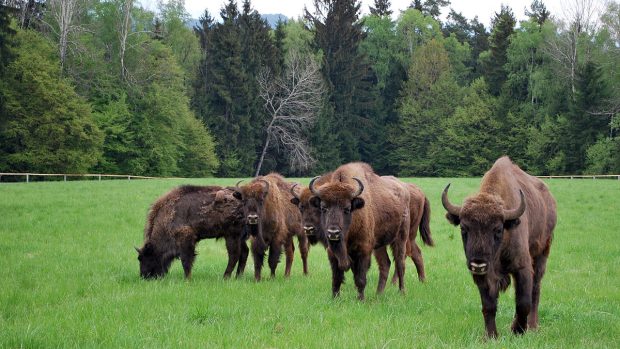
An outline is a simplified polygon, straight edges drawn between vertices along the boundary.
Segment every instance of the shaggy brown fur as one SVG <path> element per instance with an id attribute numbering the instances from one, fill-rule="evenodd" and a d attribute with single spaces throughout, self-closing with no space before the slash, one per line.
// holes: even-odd
<path id="1" fill-rule="evenodd" d="M 146 278 L 160 277 L 166 274 L 172 261 L 176 258 L 180 258 L 187 278 L 191 277 L 191 271 L 195 256 L 195 246 L 201 239 L 225 237 L 229 258 L 228 265 L 224 274 L 225 279 L 229 277 L 238 261 L 237 276 L 243 272 L 249 251 L 245 242 L 246 236 L 242 221 L 242 209 L 237 200 L 232 196 L 233 191 L 219 186 L 182 186 L 172 190 L 161 197 L 152 205 L 149 211 L 144 232 L 144 243 L 142 248 L 138 249 L 141 277 Z"/>
<path id="2" fill-rule="evenodd" d="M 509 286 L 511 274 L 515 283 L 516 312 L 511 331 L 517 334 L 524 333 L 528 328 L 537 328 L 541 280 L 545 271 L 556 222 L 556 202 L 543 182 L 523 171 L 507 157 L 502 157 L 496 161 L 494 165 L 483 177 L 479 193 L 466 199 L 462 207 L 452 205 L 447 198 L 448 184 L 442 196 L 442 202 L 447 211 L 447 218 L 453 224 L 461 226 L 463 242 L 468 266 L 479 289 L 487 336 L 497 337 L 495 318 L 499 291 L 505 290 Z M 525 205 L 521 212 L 521 202 L 523 198 Z"/>
<path id="3" fill-rule="evenodd" d="M 345 271 L 351 267 L 359 299 L 363 301 L 366 282 L 366 275 L 370 265 L 370 257 L 374 249 L 381 249 L 388 245 L 392 247 L 401 290 L 404 290 L 404 264 L 406 243 L 409 233 L 409 195 L 406 187 L 393 181 L 379 177 L 367 163 L 349 163 L 341 166 L 335 170 L 330 181 L 319 188 L 310 186 L 315 196 L 311 201 L 314 206 L 321 208 L 321 226 L 328 238 L 328 254 L 332 268 L 332 292 L 334 297 L 339 294 Z M 387 278 L 387 271 L 381 263 L 380 268 L 380 278 L 377 292 L 382 292 Z M 363 191 L 358 195 L 360 187 L 355 177 L 364 185 Z"/>
<path id="4" fill-rule="evenodd" d="M 300 211 L 289 203 L 292 197 L 291 190 L 293 184 L 286 182 L 280 174 L 272 173 L 265 176 L 257 177 L 248 184 L 237 188 L 234 196 L 243 203 L 243 210 L 245 219 L 253 231 L 254 238 L 252 244 L 252 252 L 255 264 L 255 278 L 258 282 L 261 278 L 261 270 L 267 248 L 269 249 L 268 263 L 271 270 L 271 276 L 274 277 L 282 249 L 284 245 L 286 258 L 285 277 L 289 277 L 294 254 L 293 236 L 297 236 L 303 265 L 304 274 L 308 273 L 307 265 L 308 245 L 308 240 L 302 229 Z"/>

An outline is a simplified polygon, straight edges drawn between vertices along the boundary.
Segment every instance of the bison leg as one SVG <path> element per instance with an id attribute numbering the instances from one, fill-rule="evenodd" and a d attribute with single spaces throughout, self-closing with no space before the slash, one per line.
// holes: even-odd
<path id="1" fill-rule="evenodd" d="M 410 255 L 412 260 L 413 260 L 418 276 L 418 278 L 420 282 L 424 282 L 425 280 L 425 275 L 424 264 L 421 250 L 420 248 L 415 241 L 411 242 L 412 247 Z"/>
<path id="2" fill-rule="evenodd" d="M 309 244 L 307 236 L 303 233 L 297 235 L 298 239 L 298 244 L 303 265 L 303 271 L 304 275 L 308 275 L 308 266 L 307 261 L 309 248 Z"/>
<path id="3" fill-rule="evenodd" d="M 533 279 L 532 300 L 532 307 L 531 312 L 528 318 L 528 327 L 531 329 L 538 329 L 538 308 L 539 304 L 540 294 L 541 281 L 544 275 L 546 269 L 546 265 L 547 259 L 549 255 L 550 249 L 550 241 L 549 241 L 542 255 L 541 255 L 534 259 L 534 275 Z"/>
<path id="4" fill-rule="evenodd" d="M 271 272 L 271 277 L 274 279 L 277 266 L 279 262 L 281 252 L 282 248 L 281 244 L 272 241 L 269 248 L 269 254 L 268 261 Z M 288 271 L 290 275 L 289 259 L 288 242 L 287 243 L 286 262 Z M 289 276 L 288 275 L 285 270 L 285 276 Z M 290 245 L 292 245 L 292 241 L 290 241 Z M 291 255 L 294 252 L 290 252 Z M 291 262 L 292 264 L 292 257 Z"/>
<path id="5" fill-rule="evenodd" d="M 180 257 L 184 271 L 185 278 L 190 280 L 191 276 L 191 272 L 194 261 L 196 256 L 195 249 L 195 242 L 187 242 L 183 247 L 181 252 Z"/>
<path id="6" fill-rule="evenodd" d="M 239 261 L 237 267 L 236 278 L 240 277 L 244 272 L 247 261 L 247 260 L 249 253 L 249 249 L 246 242 L 242 239 L 239 243 L 240 247 L 240 254 Z"/>
<path id="7" fill-rule="evenodd" d="M 523 268 L 514 274 L 515 284 L 515 289 L 516 307 L 515 316 L 511 328 L 513 333 L 518 334 L 524 333 L 527 329 L 527 319 L 531 309 L 532 301 L 532 288 L 533 284 L 532 275 L 532 270 L 528 268 Z"/>
<path id="8" fill-rule="evenodd" d="M 230 278 L 232 272 L 235 266 L 239 260 L 241 252 L 240 243 L 240 239 L 233 238 L 227 237 L 226 240 L 226 246 L 228 254 L 228 264 L 224 274 L 224 278 L 226 279 Z"/>
<path id="9" fill-rule="evenodd" d="M 295 249 L 293 240 L 292 235 L 291 237 L 286 239 L 284 243 L 285 255 L 285 277 L 289 277 L 290 275 L 292 264 L 294 257 L 294 251 Z"/>
<path id="10" fill-rule="evenodd" d="M 386 283 L 390 268 L 391 262 L 388 255 L 386 246 L 378 248 L 374 250 L 375 259 L 376 259 L 379 270 L 379 280 L 377 288 L 377 294 L 383 293 Z"/>
<path id="11" fill-rule="evenodd" d="M 353 258 L 353 262 L 352 271 L 354 275 L 354 279 L 356 287 L 358 291 L 358 298 L 361 302 L 365 299 L 364 292 L 367 281 L 367 272 L 370 266 L 370 254 L 362 254 Z"/>
<path id="12" fill-rule="evenodd" d="M 492 338 L 497 338 L 498 332 L 497 334 L 496 322 L 495 320 L 496 316 L 498 293 L 498 289 L 491 290 L 485 282 L 484 285 L 478 285 L 479 290 L 482 304 L 482 311 L 484 319 L 487 337 Z"/>
<path id="13" fill-rule="evenodd" d="M 265 248 L 263 244 L 256 239 L 253 239 L 251 247 L 252 247 L 252 253 L 254 261 L 255 271 L 255 280 L 260 282 L 261 278 L 261 272 L 265 254 Z"/>
<path id="14" fill-rule="evenodd" d="M 332 294 L 334 298 L 339 296 L 341 286 L 344 280 L 344 271 L 339 266 L 338 260 L 334 254 L 329 249 L 327 250 L 332 272 Z"/>
<path id="15" fill-rule="evenodd" d="M 396 271 L 398 275 L 399 283 L 399 290 L 404 293 L 405 286 L 404 282 L 405 264 L 405 242 L 400 243 L 396 241 L 392 246 Z"/>

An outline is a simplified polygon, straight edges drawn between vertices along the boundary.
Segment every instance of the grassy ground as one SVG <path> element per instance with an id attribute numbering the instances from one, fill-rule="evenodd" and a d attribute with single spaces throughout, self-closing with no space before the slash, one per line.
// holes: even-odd
<path id="1" fill-rule="evenodd" d="M 222 275 L 226 265 L 226 254 L 223 241 L 206 240 L 200 243 L 192 281 L 184 281 L 179 261 L 174 263 L 170 273 L 164 279 L 146 282 L 138 277 L 138 263 L 133 246 L 140 246 L 147 208 L 157 197 L 176 185 L 184 183 L 229 185 L 236 182 L 232 179 L 206 179 L 202 180 L 117 180 L 0 184 L 0 347 L 106 347 L 146 347 L 323 348 L 500 347 L 512 348 L 533 347 L 557 348 L 570 347 L 604 348 L 620 346 L 620 244 L 618 240 L 620 197 L 620 182 L 611 180 L 551 180 L 547 181 L 558 202 L 558 224 L 546 275 L 543 281 L 540 315 L 540 330 L 518 337 L 511 335 L 509 329 L 514 310 L 514 290 L 512 286 L 500 299 L 497 321 L 501 337 L 496 341 L 485 342 L 479 295 L 464 265 L 464 256 L 458 230 L 447 223 L 440 202 L 441 189 L 451 181 L 451 200 L 456 203 L 476 190 L 480 179 L 414 179 L 429 197 L 433 208 L 431 226 L 437 247 L 423 249 L 427 273 L 427 283 L 418 283 L 412 261 L 407 262 L 406 295 L 399 294 L 396 286 L 389 286 L 384 295 L 376 296 L 377 271 L 374 262 L 371 268 L 365 302 L 358 302 L 350 272 L 339 299 L 331 299 L 331 276 L 325 251 L 319 246 L 310 250 L 310 276 L 303 276 L 297 252 L 290 280 L 283 279 L 283 265 L 278 268 L 277 277 L 260 283 L 253 282 L 253 264 L 250 257 L 245 275 L 241 279 L 224 281 Z"/>

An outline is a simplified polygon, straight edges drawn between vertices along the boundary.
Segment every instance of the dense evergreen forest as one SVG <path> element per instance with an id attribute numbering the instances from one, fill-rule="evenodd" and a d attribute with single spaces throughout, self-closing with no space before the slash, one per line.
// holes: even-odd
<path id="1" fill-rule="evenodd" d="M 146 10 L 130 0 L 0 0 L 0 172 L 96 173 L 196 177 L 214 176 L 229 177 L 249 176 L 275 171 L 291 176 L 306 176 L 331 170 L 343 163 L 360 160 L 370 163 L 378 173 L 402 176 L 478 176 L 488 169 L 496 158 L 505 154 L 533 174 L 620 173 L 620 5 L 616 0 L 600 4 L 595 1 L 565 0 L 564 14 L 549 13 L 542 0 L 534 0 L 526 11 L 528 20 L 517 23 L 512 8 L 499 6 L 489 28 L 450 9 L 450 0 L 416 0 L 404 11 L 393 15 L 389 0 L 376 0 L 363 17 L 360 0 L 314 0 L 299 18 L 280 22 L 272 29 L 248 1 L 226 0 L 218 15 L 206 12 L 192 28 L 182 0 L 161 1 L 157 11 Z"/>

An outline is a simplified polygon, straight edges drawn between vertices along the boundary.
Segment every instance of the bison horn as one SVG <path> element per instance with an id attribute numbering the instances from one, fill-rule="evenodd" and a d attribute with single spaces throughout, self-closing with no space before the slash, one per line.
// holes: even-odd
<path id="1" fill-rule="evenodd" d="M 320 176 L 316 176 L 311 180 L 309 184 L 309 188 L 311 191 L 315 196 L 320 196 L 314 187 L 314 183 L 318 178 L 319 180 Z"/>
<path id="2" fill-rule="evenodd" d="M 140 249 L 134 246 L 134 248 L 137 252 L 139 255 L 141 253 Z"/>
<path id="3" fill-rule="evenodd" d="M 447 212 L 455 216 L 460 216 L 461 208 L 460 206 L 457 206 L 450 203 L 448 197 L 447 193 L 449 188 L 451 184 L 448 184 L 445 188 L 442 194 L 442 203 Z"/>
<path id="4" fill-rule="evenodd" d="M 298 195 L 297 195 L 295 191 L 295 187 L 296 187 L 300 184 L 296 183 L 290 188 L 292 189 L 290 189 L 292 196 L 293 194 L 293 197 L 299 200 L 300 199 Z"/>
<path id="5" fill-rule="evenodd" d="M 511 210 L 504 210 L 503 213 L 504 219 L 505 221 L 514 220 L 518 218 L 524 213 L 526 205 L 525 203 L 524 194 L 522 190 L 520 188 L 519 192 L 520 196 L 520 203 L 519 207 Z"/>
<path id="6" fill-rule="evenodd" d="M 242 180 L 244 179 L 240 180 L 236 183 L 235 187 L 238 188 L 239 188 L 239 184 L 244 181 Z"/>
<path id="7" fill-rule="evenodd" d="M 267 181 L 263 179 L 259 179 L 258 181 L 260 181 L 264 183 L 265 185 L 265 193 L 263 195 L 264 197 L 268 194 L 270 186 L 268 181 Z"/>
<path id="8" fill-rule="evenodd" d="M 364 186 L 361 180 L 355 177 L 352 178 L 352 179 L 358 182 L 359 187 L 358 191 L 354 194 L 354 198 L 362 194 L 363 190 L 364 190 Z"/>

